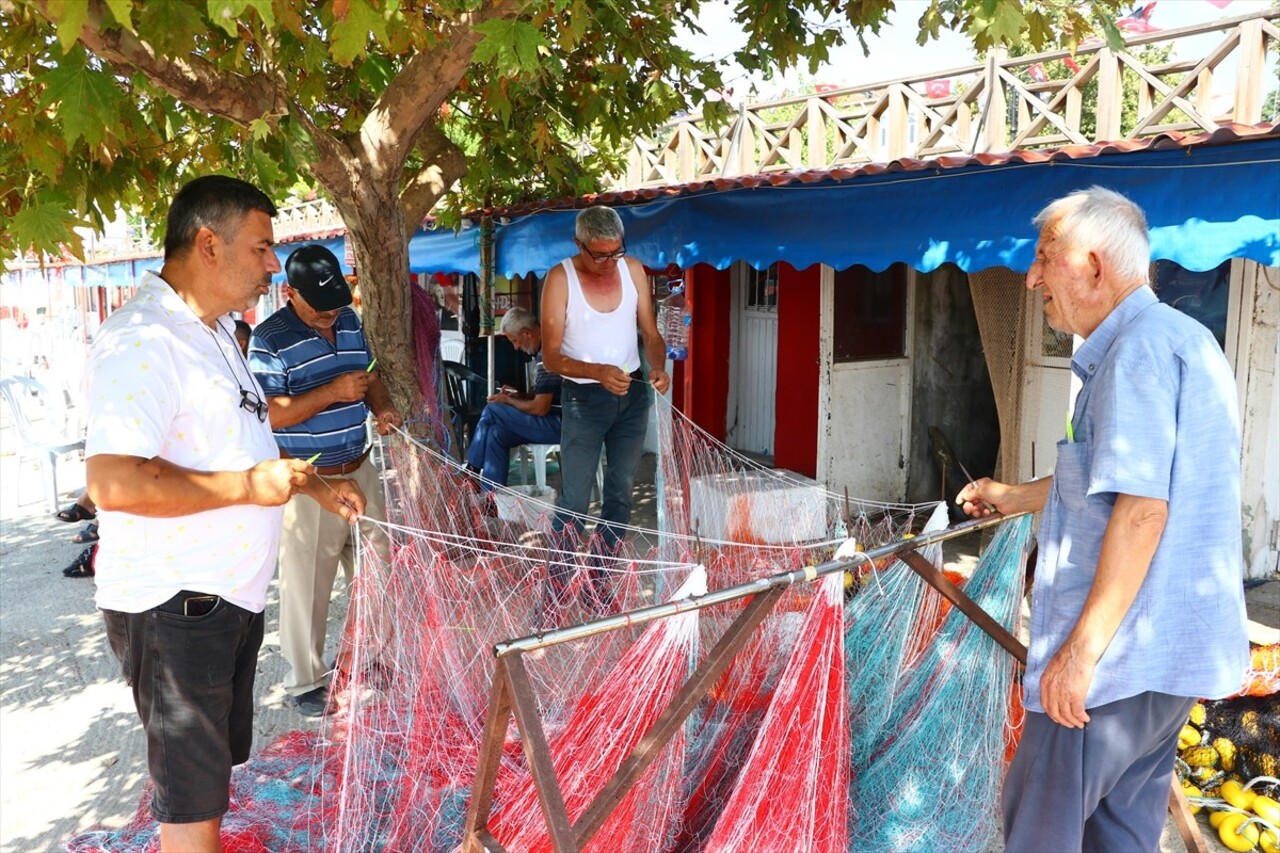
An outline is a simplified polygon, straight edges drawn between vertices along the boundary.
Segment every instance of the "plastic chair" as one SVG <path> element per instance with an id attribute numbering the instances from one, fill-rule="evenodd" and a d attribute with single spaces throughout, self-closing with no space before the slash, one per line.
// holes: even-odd
<path id="1" fill-rule="evenodd" d="M 560 444 L 526 444 L 520 446 L 521 482 L 527 486 L 528 482 L 526 463 L 526 453 L 532 458 L 536 485 L 541 488 L 546 487 L 546 465 L 548 456 L 552 453 L 560 454 Z M 596 497 L 602 500 L 603 492 L 604 468 L 604 455 L 602 452 L 596 474 Z"/>
<path id="2" fill-rule="evenodd" d="M 462 363 L 465 361 L 465 340 L 460 337 L 442 337 L 440 344 L 441 356 L 441 360 Z"/>
<path id="3" fill-rule="evenodd" d="M 483 390 L 486 382 L 485 378 L 464 365 L 450 360 L 442 360 L 446 397 L 455 439 L 458 459 L 465 460 L 466 451 L 486 402 L 486 395 L 475 391 L 477 387 Z"/>
<path id="4" fill-rule="evenodd" d="M 17 454 L 20 462 L 22 457 L 36 458 L 43 469 L 46 495 L 50 512 L 56 512 L 58 508 L 58 494 L 56 474 L 57 456 L 75 451 L 84 451 L 85 439 L 72 439 L 64 435 L 64 425 L 48 415 L 66 415 L 64 411 L 57 405 L 47 388 L 37 380 L 24 376 L 10 376 L 0 379 L 0 393 L 7 407 L 18 442 Z M 46 410 L 41 417 L 36 414 L 39 408 Z"/>
<path id="5" fill-rule="evenodd" d="M 552 453 L 560 454 L 560 444 L 526 444 L 520 446 L 521 479 L 523 484 L 528 484 L 527 467 L 527 456 L 532 459 L 536 485 L 541 488 L 546 486 L 546 468 L 548 456 Z"/>

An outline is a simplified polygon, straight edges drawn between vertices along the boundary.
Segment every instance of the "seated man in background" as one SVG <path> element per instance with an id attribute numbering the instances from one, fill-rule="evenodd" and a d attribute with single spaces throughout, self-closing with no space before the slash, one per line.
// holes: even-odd
<path id="1" fill-rule="evenodd" d="M 560 442 L 561 413 L 560 406 L 561 377 L 546 370 L 541 359 L 541 325 L 529 310 L 517 307 L 508 310 L 501 320 L 500 331 L 516 349 L 535 357 L 537 373 L 532 393 L 522 394 L 505 386 L 490 397 L 481 415 L 467 453 L 468 467 L 482 474 L 481 488 L 489 492 L 495 484 L 506 486 L 507 482 L 511 449 L 523 444 L 555 444 Z"/>

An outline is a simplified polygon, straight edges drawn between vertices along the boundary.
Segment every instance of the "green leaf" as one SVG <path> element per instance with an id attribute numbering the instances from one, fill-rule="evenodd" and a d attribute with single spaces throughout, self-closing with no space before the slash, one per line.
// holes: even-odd
<path id="1" fill-rule="evenodd" d="M 997 5 L 987 27 L 987 33 L 995 43 L 1011 44 L 1018 42 L 1023 29 L 1027 26 L 1027 21 L 1020 9 L 1020 4 L 1011 2 L 1002 2 Z"/>
<path id="2" fill-rule="evenodd" d="M 173 2 L 151 2 L 143 5 L 140 12 L 139 27 L 167 53 L 185 56 L 193 51 L 198 36 L 206 32 L 207 25 L 197 10 L 183 3 Z"/>
<path id="3" fill-rule="evenodd" d="M 367 0 L 350 0 L 345 16 L 334 23 L 331 53 L 335 61 L 344 66 L 349 66 L 359 57 L 365 54 L 367 42 L 371 32 L 381 43 L 386 41 L 386 21 L 368 4 Z"/>
<path id="4" fill-rule="evenodd" d="M 590 12 L 584 3 L 579 0 L 575 0 L 567 14 L 567 25 L 566 30 L 573 44 L 580 43 L 592 22 Z"/>
<path id="5" fill-rule="evenodd" d="M 135 32 L 132 21 L 132 13 L 133 5 L 132 0 L 105 0 L 106 5 L 117 23 L 126 30 L 130 32 Z"/>
<path id="6" fill-rule="evenodd" d="M 48 108 L 57 105 L 56 113 L 63 137 L 70 144 L 82 137 L 89 145 L 96 145 L 103 140 L 106 128 L 114 124 L 121 95 L 115 84 L 107 75 L 91 70 L 84 62 L 84 55 L 81 50 L 68 54 L 63 62 L 39 77 L 46 88 L 40 100 L 41 107 Z M 80 54 L 77 62 L 74 53 Z"/>
<path id="7" fill-rule="evenodd" d="M 250 3 L 257 12 L 262 22 L 265 29 L 269 31 L 275 29 L 276 24 L 272 0 L 250 0 Z"/>
<path id="8" fill-rule="evenodd" d="M 208 16 L 211 22 L 225 31 L 232 38 L 238 38 L 238 20 L 245 12 L 249 5 L 249 0 L 207 0 L 206 6 Z"/>
<path id="9" fill-rule="evenodd" d="M 1031 47 L 1037 51 L 1044 49 L 1048 45 L 1053 34 L 1053 26 L 1049 18 L 1041 10 L 1033 10 L 1028 12 L 1026 17 L 1029 28 L 1028 41 Z"/>
<path id="10" fill-rule="evenodd" d="M 75 240 L 73 228 L 88 226 L 87 222 L 74 216 L 69 211 L 68 204 L 56 202 L 38 202 L 24 206 L 13 216 L 9 223 L 12 234 L 19 246 L 24 248 L 32 246 L 49 247 Z"/>
<path id="11" fill-rule="evenodd" d="M 1112 19 L 1102 16 L 1100 19 L 1101 27 L 1108 46 L 1113 50 L 1118 50 L 1124 48 L 1124 37 Z"/>
<path id="12" fill-rule="evenodd" d="M 472 60 L 479 64 L 493 64 L 504 73 L 529 72 L 537 69 L 538 61 L 538 51 L 542 48 L 549 48 L 549 43 L 539 31 L 525 21 L 496 19 L 483 22 L 474 28 L 484 36 L 477 46 Z"/>
<path id="13" fill-rule="evenodd" d="M 77 41 L 87 19 L 88 11 L 87 3 L 72 2 L 68 3 L 51 4 L 49 8 L 49 16 L 57 24 L 57 37 L 64 51 L 70 51 Z"/>
<path id="14" fill-rule="evenodd" d="M 260 142 L 268 138 L 272 133 L 272 129 L 269 123 L 263 119 L 259 118 L 251 121 L 249 127 L 252 137 L 256 142 Z"/>

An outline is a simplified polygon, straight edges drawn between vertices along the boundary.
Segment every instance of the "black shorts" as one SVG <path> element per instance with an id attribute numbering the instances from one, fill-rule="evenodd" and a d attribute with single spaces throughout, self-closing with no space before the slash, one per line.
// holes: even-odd
<path id="1" fill-rule="evenodd" d="M 194 823 L 221 816 L 228 808 L 231 767 L 248 760 L 252 742 L 253 691 L 258 653 L 264 635 L 264 616 L 221 600 L 185 590 L 154 609 L 137 614 L 103 610 L 109 643 L 120 664 L 124 680 L 130 685 L 147 740 L 148 764 L 155 791 L 151 807 L 152 816 L 161 823 Z"/>

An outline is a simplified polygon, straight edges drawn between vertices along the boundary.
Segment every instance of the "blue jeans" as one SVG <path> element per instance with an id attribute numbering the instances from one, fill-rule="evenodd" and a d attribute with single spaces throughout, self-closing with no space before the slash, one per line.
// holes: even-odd
<path id="1" fill-rule="evenodd" d="M 481 471 L 486 481 L 481 484 L 485 490 L 493 489 L 491 483 L 507 485 L 511 449 L 524 444 L 555 444 L 561 442 L 561 417 L 557 414 L 537 416 L 521 412 L 511 405 L 489 403 L 483 410 L 467 453 L 468 464 Z"/>
<path id="2" fill-rule="evenodd" d="M 561 471 L 562 491 L 559 506 L 564 510 L 583 515 L 587 512 L 601 452 L 606 454 L 600 521 L 595 530 L 607 553 L 615 553 L 625 534 L 621 528 L 630 522 L 633 483 L 642 454 L 650 406 L 649 385 L 642 379 L 632 382 L 625 396 L 615 395 L 598 384 L 582 384 L 566 381 L 562 387 Z M 568 527 L 575 538 L 582 533 L 582 521 L 559 511 L 553 522 L 553 532 L 558 535 Z M 568 551 L 575 542 L 562 539 L 562 545 Z"/>

